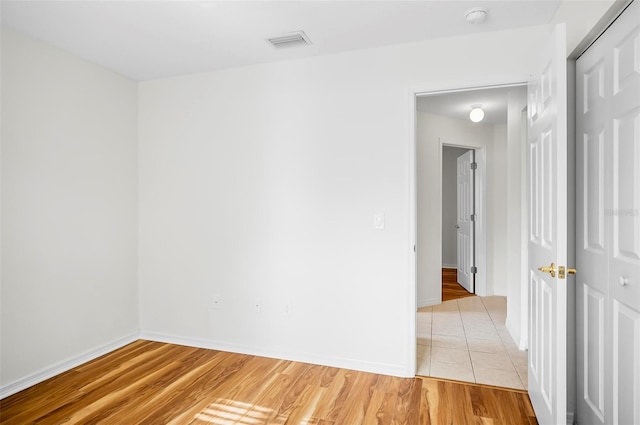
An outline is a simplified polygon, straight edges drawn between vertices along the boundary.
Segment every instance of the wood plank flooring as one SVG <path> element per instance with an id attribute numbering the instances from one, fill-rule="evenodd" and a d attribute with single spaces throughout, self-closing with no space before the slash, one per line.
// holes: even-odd
<path id="1" fill-rule="evenodd" d="M 122 348 L 0 401 L 0 424 L 238 424 L 242 425 L 257 424 L 353 425 L 366 424 L 536 424 L 527 393 L 426 378 L 405 379 L 329 367 L 139 340 Z"/>
<path id="2" fill-rule="evenodd" d="M 475 296 L 475 294 L 470 293 L 457 282 L 457 269 L 442 268 L 442 302 L 466 297 Z"/>

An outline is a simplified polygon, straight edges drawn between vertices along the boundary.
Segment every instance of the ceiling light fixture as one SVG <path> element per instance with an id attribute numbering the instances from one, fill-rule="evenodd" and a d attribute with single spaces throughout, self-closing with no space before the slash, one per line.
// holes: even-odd
<path id="1" fill-rule="evenodd" d="M 468 24 L 477 24 L 481 23 L 485 21 L 487 16 L 487 10 L 483 8 L 475 8 L 468 10 L 465 14 L 465 18 Z"/>
<path id="2" fill-rule="evenodd" d="M 483 120 L 485 114 L 483 110 L 480 105 L 473 105 L 471 110 L 469 114 L 469 118 L 472 122 L 477 123 Z"/>

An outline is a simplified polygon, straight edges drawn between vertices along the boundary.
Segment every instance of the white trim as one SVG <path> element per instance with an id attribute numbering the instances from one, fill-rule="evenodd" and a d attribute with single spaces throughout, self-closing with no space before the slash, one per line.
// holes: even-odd
<path id="1" fill-rule="evenodd" d="M 475 191 L 476 213 L 478 216 L 475 229 L 475 264 L 478 269 L 475 282 L 475 293 L 480 296 L 485 296 L 489 295 L 487 288 L 487 272 L 488 268 L 487 253 L 487 222 L 488 218 L 486 196 L 488 192 L 487 159 L 487 148 L 483 147 L 475 149 L 475 161 L 478 165 L 475 177 Z"/>
<path id="2" fill-rule="evenodd" d="M 443 264 L 442 267 L 444 269 L 453 269 L 457 270 L 457 265 L 453 264 Z"/>
<path id="3" fill-rule="evenodd" d="M 418 306 L 417 293 L 417 258 L 416 254 L 417 236 L 417 157 L 416 153 L 417 147 L 417 125 L 416 114 L 417 110 L 416 99 L 417 92 L 413 90 L 408 90 L 408 100 L 409 136 L 408 174 L 409 186 L 408 230 L 407 265 L 408 269 L 407 290 L 407 315 L 406 322 L 408 326 L 407 351 L 408 360 L 405 375 L 406 377 L 415 376 L 417 370 L 417 310 Z"/>
<path id="4" fill-rule="evenodd" d="M 527 350 L 526 339 L 521 337 L 518 339 L 513 336 L 518 335 L 517 328 L 513 323 L 511 316 L 507 316 L 505 322 L 505 327 L 506 327 L 510 337 L 517 346 L 520 351 L 524 351 Z"/>
<path id="5" fill-rule="evenodd" d="M 576 60 L 582 56 L 605 32 L 631 4 L 634 0 L 618 0 L 613 2 L 611 6 L 592 28 L 582 40 L 567 57 L 569 59 Z"/>
<path id="6" fill-rule="evenodd" d="M 520 308 L 520 325 L 518 347 L 523 350 L 528 349 L 529 319 L 529 270 L 528 266 L 529 228 L 530 224 L 529 219 L 529 202 L 528 143 L 527 134 L 528 130 L 527 111 L 528 106 L 525 105 L 520 114 L 520 137 L 519 142 L 522 148 L 520 161 L 521 169 L 521 183 L 520 192 L 521 196 L 520 239 L 521 244 L 520 249 L 521 254 L 520 263 L 520 300 L 512 300 L 512 302 L 519 302 Z"/>
<path id="7" fill-rule="evenodd" d="M 3 399 L 18 392 L 65 372 L 113 351 L 123 347 L 139 339 L 138 333 L 134 333 L 119 339 L 100 346 L 79 355 L 58 363 L 32 374 L 26 376 L 8 384 L 0 388 L 0 399 Z"/>
<path id="8" fill-rule="evenodd" d="M 511 321 L 511 316 L 507 315 L 505 321 L 505 326 L 509 334 L 510 338 L 517 344 L 519 349 L 521 349 L 517 343 L 516 343 L 516 339 L 513 336 L 518 334 L 516 331 L 517 329 L 513 323 L 512 319 Z"/>
<path id="9" fill-rule="evenodd" d="M 324 356 L 320 356 L 310 353 L 295 353 L 285 352 L 244 345 L 206 339 L 185 337 L 153 332 L 141 332 L 140 339 L 159 342 L 194 347 L 241 354 L 257 356 L 283 360 L 326 366 L 401 377 L 406 377 L 404 365 L 397 365 L 384 363 L 370 362 L 340 357 Z"/>
<path id="10" fill-rule="evenodd" d="M 498 78 L 486 80 L 481 80 L 465 82 L 461 81 L 452 81 L 428 84 L 414 87 L 411 90 L 414 96 L 423 95 L 431 95 L 451 93 L 484 89 L 496 88 L 517 87 L 525 85 L 531 78 L 529 74 L 523 74 L 519 76 L 512 75 L 502 78 Z M 415 109 L 412 113 L 415 119 L 416 112 Z"/>

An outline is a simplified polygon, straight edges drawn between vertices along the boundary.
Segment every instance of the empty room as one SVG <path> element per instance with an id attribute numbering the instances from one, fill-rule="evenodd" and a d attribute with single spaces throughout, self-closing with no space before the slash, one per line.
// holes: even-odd
<path id="1" fill-rule="evenodd" d="M 210 424 L 583 424 L 640 424 L 640 130 L 640 7 L 637 0 L 452 1 L 0 1 L 1 36 L 0 423 Z M 474 210 L 443 206 L 443 154 L 475 171 L 462 182 L 475 190 Z M 493 122 L 490 100 L 463 98 L 453 119 L 440 107 L 426 111 L 423 101 L 463 92 L 503 92 L 509 117 Z M 480 321 L 492 326 L 513 365 L 513 380 L 496 380 Z M 442 291 L 443 269 L 456 267 L 462 298 L 450 300 Z M 444 227 L 454 232 L 464 250 L 455 260 L 443 257 Z M 454 357 L 466 365 L 465 373 L 442 374 L 442 363 L 454 363 Z M 455 341 L 460 351 L 447 358 L 441 341 Z"/>

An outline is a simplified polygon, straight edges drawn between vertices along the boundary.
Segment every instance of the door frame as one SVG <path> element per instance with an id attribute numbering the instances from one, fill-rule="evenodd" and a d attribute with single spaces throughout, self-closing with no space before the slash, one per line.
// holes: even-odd
<path id="1" fill-rule="evenodd" d="M 421 95 L 438 94 L 491 88 L 525 86 L 531 77 L 527 74 L 512 74 L 490 79 L 481 79 L 473 81 L 453 81 L 432 83 L 409 88 L 407 92 L 408 122 L 408 171 L 409 189 L 408 228 L 407 265 L 408 283 L 407 298 L 409 317 L 407 317 L 409 335 L 406 354 L 408 358 L 406 376 L 411 377 L 415 376 L 417 371 L 417 360 L 416 356 L 417 348 L 417 257 L 416 253 L 417 239 L 417 97 Z M 439 161 L 442 168 L 442 152 Z M 441 182 L 437 190 L 442 191 Z M 520 314 L 528 315 L 528 311 L 524 311 Z M 526 288 L 526 282 L 523 282 L 524 288 Z M 439 200 L 441 204 L 441 193 Z M 440 229 L 442 224 L 440 220 Z"/>
<path id="2" fill-rule="evenodd" d="M 486 158 L 486 147 L 475 147 L 457 142 L 439 138 L 439 148 L 438 178 L 436 182 L 440 207 L 440 215 L 437 233 L 440 247 L 442 244 L 442 203 L 443 191 L 442 186 L 443 182 L 442 178 L 443 162 L 443 149 L 445 146 L 475 150 L 474 159 L 478 166 L 476 170 L 474 184 L 474 195 L 475 209 L 478 219 L 475 223 L 474 252 L 475 258 L 474 265 L 479 269 L 475 276 L 474 291 L 475 295 L 486 296 L 486 280 L 487 260 L 486 251 L 487 247 L 486 240 L 486 233 L 487 213 L 485 195 L 487 191 Z M 442 285 L 440 285 L 440 298 L 442 301 Z"/>

